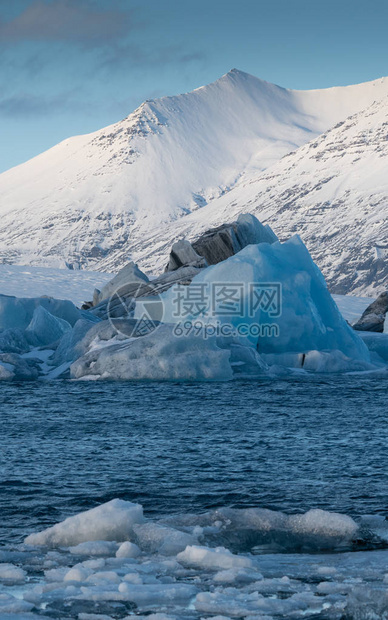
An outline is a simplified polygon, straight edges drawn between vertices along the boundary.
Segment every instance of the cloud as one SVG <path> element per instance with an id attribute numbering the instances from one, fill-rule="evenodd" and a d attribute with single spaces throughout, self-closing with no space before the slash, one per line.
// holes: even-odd
<path id="1" fill-rule="evenodd" d="M 206 54 L 201 51 L 191 52 L 184 49 L 182 45 L 178 45 L 162 46 L 152 50 L 148 48 L 125 43 L 110 46 L 102 51 L 99 60 L 98 65 L 99 69 L 109 69 L 109 72 L 114 71 L 121 71 L 123 67 L 127 67 L 143 69 L 146 67 L 161 67 L 174 65 L 179 66 L 185 65 L 206 60 Z"/>
<path id="2" fill-rule="evenodd" d="M 0 37 L 3 42 L 47 41 L 66 42 L 73 43 L 88 47 L 99 47 L 125 37 L 131 30 L 133 23 L 133 16 L 131 11 L 122 9 L 119 5 L 111 2 L 110 7 L 102 9 L 92 0 L 34 0 L 25 10 L 9 21 L 0 20 Z"/>
<path id="3" fill-rule="evenodd" d="M 73 109 L 79 112 L 85 104 L 77 102 L 73 99 L 74 91 L 68 91 L 70 92 L 60 93 L 53 97 L 35 95 L 31 93 L 23 93 L 0 99 L 0 116 L 12 118 L 21 118 L 43 116 L 51 114 L 57 114 L 64 111 Z"/>

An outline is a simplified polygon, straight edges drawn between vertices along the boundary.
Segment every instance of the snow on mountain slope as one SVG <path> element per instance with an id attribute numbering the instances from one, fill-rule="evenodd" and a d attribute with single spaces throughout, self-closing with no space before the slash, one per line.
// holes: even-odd
<path id="1" fill-rule="evenodd" d="M 209 227 L 233 220 L 242 212 L 252 212 L 264 223 L 269 223 L 282 240 L 297 232 L 306 243 L 313 257 L 323 272 L 332 292 L 360 294 L 375 296 L 388 288 L 388 265 L 383 247 L 388 248 L 388 96 L 357 114 L 349 117 L 327 132 L 288 155 L 259 176 L 241 182 L 227 194 L 200 211 L 181 219 L 173 229 L 165 227 L 156 237 L 151 236 L 135 249 L 134 258 L 147 268 L 162 267 L 171 242 L 183 236 L 193 239 Z"/>
<path id="2" fill-rule="evenodd" d="M 144 255 L 144 238 L 149 237 L 162 248 L 174 235 L 175 220 L 188 217 L 204 208 L 211 224 L 212 205 L 239 182 L 257 176 L 287 153 L 306 143 L 340 120 L 388 94 L 388 78 L 354 86 L 312 91 L 290 91 L 235 70 L 213 83 L 187 94 L 146 102 L 125 120 L 92 134 L 69 139 L 26 163 L 0 175 L 0 262 L 53 266 L 71 265 L 113 272 L 133 255 Z M 149 247 L 147 265 L 156 265 L 150 257 L 158 247 Z M 160 241 L 156 238 L 162 225 L 167 226 Z"/>

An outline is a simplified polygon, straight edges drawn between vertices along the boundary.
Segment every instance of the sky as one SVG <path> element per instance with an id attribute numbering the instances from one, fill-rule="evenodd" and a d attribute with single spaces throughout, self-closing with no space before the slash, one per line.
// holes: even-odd
<path id="1" fill-rule="evenodd" d="M 287 88 L 312 89 L 363 82 L 388 75 L 388 0 L 182 0 L 0 0 L 0 172 L 25 161 L 70 136 L 94 131 L 124 118 L 146 99 L 186 92 L 215 80 L 234 67 Z"/>

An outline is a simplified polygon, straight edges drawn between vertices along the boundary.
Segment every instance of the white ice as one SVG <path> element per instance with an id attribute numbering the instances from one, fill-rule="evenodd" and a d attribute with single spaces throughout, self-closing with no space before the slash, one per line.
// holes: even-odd
<path id="1" fill-rule="evenodd" d="M 71 365 L 71 376 L 76 379 L 89 378 L 140 380 L 203 381 L 227 380 L 232 379 L 233 375 L 229 362 L 230 352 L 219 348 L 214 338 L 206 340 L 200 337 L 193 335 L 183 338 L 178 338 L 173 335 L 171 326 L 163 325 L 146 336 L 129 340 L 99 349 L 93 349 Z"/>
<path id="2" fill-rule="evenodd" d="M 195 620 L 218 617 L 226 619 L 301 618 L 312 615 L 338 620 L 342 617 L 383 617 L 388 610 L 386 566 L 388 558 L 387 550 L 358 552 L 358 546 L 372 537 L 381 541 L 385 540 L 386 530 L 383 518 L 364 517 L 356 521 L 349 516 L 313 509 L 305 513 L 292 515 L 256 508 L 238 510 L 225 508 L 204 513 L 175 515 L 157 520 L 145 519 L 139 505 L 115 500 L 87 512 L 79 514 L 39 534 L 30 535 L 17 556 L 24 569 L 3 562 L 4 575 L 11 575 L 15 569 L 21 570 L 16 599 L 15 583 L 7 582 L 0 591 L 0 617 L 3 609 L 15 614 L 29 610 L 64 609 L 70 617 L 87 619 L 89 614 L 112 618 L 119 612 L 124 616 L 125 605 L 136 603 L 136 617 L 147 617 Z M 288 548 L 275 554 L 263 548 L 260 553 L 253 541 L 258 536 L 281 535 Z M 327 553 L 295 553 L 296 548 L 313 540 Z M 28 578 L 40 563 L 45 572 L 43 578 Z M 43 545 L 38 556 L 32 544 Z M 190 544 L 178 551 L 186 541 Z M 354 544 L 354 552 L 347 551 Z M 245 545 L 250 539 L 251 547 Z"/>
<path id="3" fill-rule="evenodd" d="M 33 534 L 27 537 L 26 543 L 31 545 L 64 546 L 74 546 L 84 542 L 105 540 L 112 541 L 124 541 L 130 537 L 135 523 L 141 523 L 143 519 L 143 511 L 140 505 L 117 499 L 116 499 L 85 512 L 81 513 L 39 533 Z"/>

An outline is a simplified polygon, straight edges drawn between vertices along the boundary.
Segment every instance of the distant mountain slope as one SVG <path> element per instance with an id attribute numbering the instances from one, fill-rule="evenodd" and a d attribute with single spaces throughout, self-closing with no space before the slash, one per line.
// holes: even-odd
<path id="1" fill-rule="evenodd" d="M 351 116 L 314 140 L 288 155 L 261 175 L 239 184 L 227 194 L 202 210 L 180 220 L 174 228 L 174 239 L 184 235 L 193 238 L 208 228 L 236 218 L 239 213 L 246 211 L 252 212 L 264 223 L 269 222 L 282 240 L 297 232 L 304 239 L 314 258 L 322 270 L 332 291 L 338 293 L 361 293 L 373 296 L 388 287 L 388 96 L 358 114 Z M 151 239 L 135 252 L 135 258 L 149 268 L 162 265 L 172 240 L 172 228 L 158 232 L 157 241 Z M 157 252 L 151 250 L 154 241 L 160 245 Z"/>
<path id="2" fill-rule="evenodd" d="M 93 134 L 71 138 L 26 163 L 0 175 L 0 262 L 53 266 L 70 266 L 114 271 L 131 256 L 143 256 L 149 267 L 157 264 L 157 248 L 163 249 L 175 235 L 175 225 L 195 221 L 195 216 L 207 218 L 209 225 L 222 211 L 225 198 L 233 187 L 237 193 L 251 179 L 259 176 L 287 153 L 310 141 L 334 124 L 388 94 L 388 78 L 360 85 L 312 91 L 290 91 L 235 70 L 213 83 L 187 94 L 146 102 L 126 119 Z M 235 210 L 231 208 L 224 215 L 225 219 L 233 219 Z M 281 233 L 288 234 L 286 225 L 279 220 Z M 153 246 L 145 248 L 145 239 L 152 239 Z M 241 210 L 246 210 L 244 199 L 238 203 Z"/>

